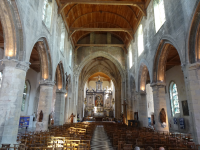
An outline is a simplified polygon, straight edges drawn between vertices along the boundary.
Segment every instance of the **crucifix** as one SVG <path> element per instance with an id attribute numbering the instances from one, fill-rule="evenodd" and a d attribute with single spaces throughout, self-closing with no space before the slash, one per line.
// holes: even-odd
<path id="1" fill-rule="evenodd" d="M 123 120 L 124 125 L 125 124 L 125 120 L 127 117 L 126 111 L 127 113 L 126 107 L 128 104 L 127 105 L 126 100 L 124 100 L 124 104 L 122 104 L 123 106 L 124 115 Z"/>

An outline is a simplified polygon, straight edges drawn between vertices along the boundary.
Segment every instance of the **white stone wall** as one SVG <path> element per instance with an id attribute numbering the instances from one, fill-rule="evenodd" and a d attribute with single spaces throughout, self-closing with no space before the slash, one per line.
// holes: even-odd
<path id="1" fill-rule="evenodd" d="M 167 110 L 169 122 L 170 125 L 171 123 L 171 127 L 168 128 L 172 131 L 180 132 L 191 133 L 192 133 L 192 124 L 191 119 L 190 121 L 191 116 L 184 116 L 183 113 L 182 105 L 182 101 L 187 100 L 186 90 L 186 86 L 185 85 L 183 73 L 181 69 L 181 66 L 175 66 L 166 72 L 166 96 Z M 173 117 L 172 114 L 171 108 L 170 95 L 169 90 L 170 84 L 172 81 L 176 83 L 178 92 L 179 104 L 180 110 L 180 114 L 175 114 L 175 116 Z M 180 119 L 178 118 L 184 118 L 185 122 L 185 129 L 180 129 L 179 125 L 179 121 L 178 120 L 178 125 L 174 124 L 173 118 L 174 118 Z M 188 106 L 189 108 L 189 105 Z"/>

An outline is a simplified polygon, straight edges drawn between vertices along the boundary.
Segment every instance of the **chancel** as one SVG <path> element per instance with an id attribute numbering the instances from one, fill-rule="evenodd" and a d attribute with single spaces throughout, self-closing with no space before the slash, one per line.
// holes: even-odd
<path id="1" fill-rule="evenodd" d="M 85 102 L 86 100 L 85 107 L 85 111 L 84 115 L 85 119 L 84 120 L 92 119 L 93 121 L 93 117 L 97 122 L 97 120 L 100 121 L 104 118 L 105 118 L 108 120 L 112 120 L 114 117 L 113 113 L 114 109 L 114 105 L 112 103 L 113 98 L 113 94 L 112 89 L 115 89 L 112 87 L 109 88 L 108 86 L 104 87 L 102 86 L 107 84 L 103 84 L 103 77 L 101 81 L 101 79 L 100 75 L 98 75 L 95 88 L 89 87 L 91 88 L 86 88 L 86 95 Z M 107 82 L 109 81 L 110 86 L 112 82 L 110 79 L 109 79 Z M 91 79 L 90 82 L 92 82 Z M 95 78 L 94 76 L 93 78 Z M 91 118 L 88 118 L 89 117 Z"/>
<path id="2" fill-rule="evenodd" d="M 130 150 L 137 149 L 196 150 L 200 149 L 200 71 L 200 0 L 0 0 L 0 137 L 0 149 L 50 149 L 90 150 L 107 149 Z"/>

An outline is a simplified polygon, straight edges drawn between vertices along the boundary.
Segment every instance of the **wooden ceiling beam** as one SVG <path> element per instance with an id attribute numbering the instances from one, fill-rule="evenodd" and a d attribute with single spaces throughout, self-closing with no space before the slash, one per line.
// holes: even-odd
<path id="1" fill-rule="evenodd" d="M 85 28 L 79 27 L 81 28 L 70 28 L 70 32 L 69 37 L 70 39 L 74 33 L 78 31 L 83 31 L 94 32 L 98 31 L 109 32 L 115 31 L 113 32 L 124 32 L 128 33 L 131 37 L 133 39 L 132 33 L 133 35 L 133 30 L 128 28 Z"/>
<path id="2" fill-rule="evenodd" d="M 174 66 L 181 65 L 181 63 L 179 62 L 170 62 L 165 64 L 168 66 Z"/>
<path id="3" fill-rule="evenodd" d="M 31 65 L 40 65 L 40 61 L 34 61 L 29 63 L 31 63 Z"/>
<path id="4" fill-rule="evenodd" d="M 0 42 L 0 48 L 4 48 L 4 42 Z"/>
<path id="5" fill-rule="evenodd" d="M 169 62 L 173 60 L 179 56 L 179 54 L 176 54 L 176 55 L 169 59 L 167 62 Z"/>
<path id="6" fill-rule="evenodd" d="M 0 36 L 4 38 L 3 32 L 2 34 L 0 31 Z"/>
<path id="7" fill-rule="evenodd" d="M 142 12 L 146 17 L 146 10 L 145 10 L 140 6 L 142 5 L 145 9 L 145 3 L 143 2 L 139 2 L 129 1 L 131 0 L 127 1 L 114 1 L 116 0 L 108 1 L 92 0 L 65 0 L 65 2 L 60 8 L 59 6 L 58 13 L 61 14 L 65 7 L 66 7 L 70 4 L 90 4 L 105 5 L 124 5 L 133 6 L 137 7 L 141 12 L 142 10 Z"/>
<path id="8" fill-rule="evenodd" d="M 75 44 L 76 48 L 76 50 L 81 47 L 118 47 L 122 48 L 125 52 L 126 54 L 127 52 L 127 51 L 125 47 L 126 47 L 125 44 Z"/>

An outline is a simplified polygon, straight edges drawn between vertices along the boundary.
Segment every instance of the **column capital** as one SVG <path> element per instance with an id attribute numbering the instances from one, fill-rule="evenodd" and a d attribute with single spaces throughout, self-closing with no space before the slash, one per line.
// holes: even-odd
<path id="1" fill-rule="evenodd" d="M 60 93 L 63 94 L 67 93 L 67 90 L 65 89 L 59 89 L 61 90 L 57 89 L 56 92 L 56 93 Z"/>
<path id="2" fill-rule="evenodd" d="M 5 67 L 12 67 L 17 69 L 24 70 L 26 73 L 29 68 L 30 63 L 28 62 L 23 61 L 19 61 L 15 59 L 9 59 L 11 60 L 7 59 L 3 59 L 2 62 L 3 65 L 4 63 Z"/>
<path id="3" fill-rule="evenodd" d="M 152 84 L 150 85 L 152 88 L 157 87 L 165 87 L 166 85 L 166 83 L 162 82 L 158 82 L 154 83 L 150 83 Z"/>
<path id="4" fill-rule="evenodd" d="M 41 87 L 41 85 L 48 86 L 54 86 L 55 84 L 55 82 L 47 80 L 40 80 L 40 82 L 39 83 Z"/>

